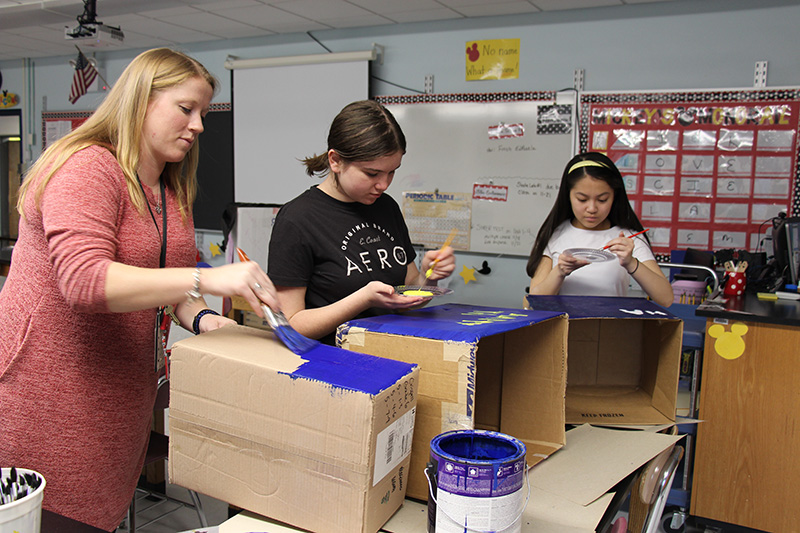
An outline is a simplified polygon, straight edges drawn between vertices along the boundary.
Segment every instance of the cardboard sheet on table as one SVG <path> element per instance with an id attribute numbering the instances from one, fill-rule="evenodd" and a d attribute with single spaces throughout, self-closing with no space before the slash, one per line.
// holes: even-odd
<path id="1" fill-rule="evenodd" d="M 606 429 L 584 424 L 569 431 L 566 435 L 566 445 L 561 449 L 531 469 L 530 474 L 532 487 L 584 506 L 593 502 L 602 496 L 621 480 L 654 457 L 681 439 L 684 435 L 669 435 L 647 431 L 631 431 Z M 581 483 L 576 483 L 576 479 L 582 479 Z"/>
<path id="2" fill-rule="evenodd" d="M 614 494 L 610 493 L 605 494 L 590 504 L 585 506 L 570 501 L 550 492 L 532 486 L 530 500 L 523 514 L 522 533 L 593 533 L 611 502 Z"/>
<path id="3" fill-rule="evenodd" d="M 296 533 L 302 530 L 300 530 L 255 514 L 248 511 L 243 511 L 219 525 L 219 533 L 249 533 L 253 532 L 264 533 Z"/>

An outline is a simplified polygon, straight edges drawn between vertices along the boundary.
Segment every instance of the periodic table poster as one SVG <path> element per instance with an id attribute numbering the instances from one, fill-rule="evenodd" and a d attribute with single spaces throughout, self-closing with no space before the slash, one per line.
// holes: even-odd
<path id="1" fill-rule="evenodd" d="M 671 92 L 582 93 L 580 105 L 580 151 L 603 151 L 616 163 L 625 180 L 627 194 L 649 237 L 657 256 L 668 256 L 671 249 L 693 248 L 703 250 L 736 249 L 764 251 L 763 240 L 773 218 L 783 211 L 789 216 L 800 214 L 800 188 L 798 184 L 798 133 L 800 109 L 800 89 L 790 89 Z"/>

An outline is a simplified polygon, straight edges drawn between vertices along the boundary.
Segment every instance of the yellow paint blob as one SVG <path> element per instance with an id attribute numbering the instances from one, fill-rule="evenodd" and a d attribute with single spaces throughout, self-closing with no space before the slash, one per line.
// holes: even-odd
<path id="1" fill-rule="evenodd" d="M 433 296 L 433 292 L 421 290 L 411 290 L 403 292 L 403 295 L 410 296 L 416 296 L 429 297 Z"/>

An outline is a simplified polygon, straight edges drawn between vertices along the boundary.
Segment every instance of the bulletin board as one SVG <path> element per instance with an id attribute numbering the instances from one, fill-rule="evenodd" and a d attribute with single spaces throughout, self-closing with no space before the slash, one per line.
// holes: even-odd
<path id="1" fill-rule="evenodd" d="M 210 106 L 209 112 L 204 120 L 204 131 L 199 138 L 200 148 L 197 176 L 198 182 L 198 191 L 193 210 L 195 229 L 222 231 L 222 215 L 227 205 L 233 201 L 234 194 L 233 171 L 233 124 L 231 103 L 215 103 Z M 92 111 L 50 111 L 42 113 L 42 150 L 73 129 L 77 127 L 92 115 Z"/>
<path id="2" fill-rule="evenodd" d="M 654 251 L 660 256 L 669 254 L 670 250 L 692 248 L 704 250 L 735 249 L 763 251 L 763 239 L 772 219 L 784 210 L 791 217 L 800 210 L 800 188 L 798 184 L 798 133 L 800 110 L 800 88 L 669 92 L 618 92 L 582 93 L 580 97 L 580 151 L 604 151 L 618 166 L 625 180 L 627 194 L 651 241 Z"/>
<path id="3" fill-rule="evenodd" d="M 413 243 L 434 248 L 440 246 L 455 227 L 458 231 L 452 245 L 456 250 L 528 256 L 541 225 L 554 203 L 564 166 L 573 155 L 576 127 L 576 92 L 559 93 L 543 91 L 538 92 L 425 95 L 376 97 L 393 113 L 407 138 L 407 152 L 387 192 L 401 204 Z"/>
<path id="4" fill-rule="evenodd" d="M 41 136 L 42 142 L 42 152 L 51 144 L 83 123 L 91 116 L 92 111 L 54 111 L 52 112 L 42 112 Z"/>

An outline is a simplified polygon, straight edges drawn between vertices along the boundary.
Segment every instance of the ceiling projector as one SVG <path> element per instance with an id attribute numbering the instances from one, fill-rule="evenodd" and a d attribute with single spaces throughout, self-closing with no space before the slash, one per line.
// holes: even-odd
<path id="1" fill-rule="evenodd" d="M 78 41 L 87 46 L 94 47 L 101 47 L 118 46 L 122 44 L 124 40 L 124 34 L 120 28 L 113 28 L 97 23 L 90 23 L 88 24 L 81 24 L 71 29 L 65 26 L 65 39 L 73 41 Z"/>

